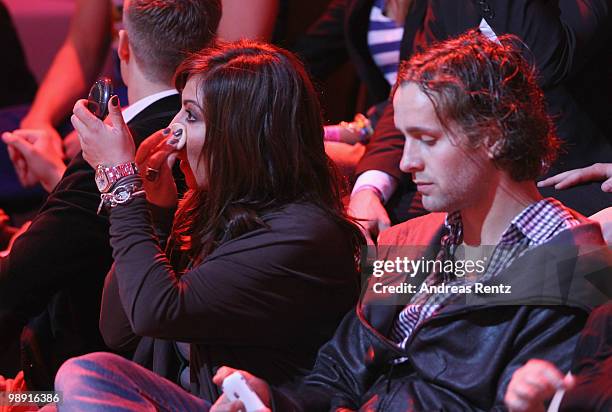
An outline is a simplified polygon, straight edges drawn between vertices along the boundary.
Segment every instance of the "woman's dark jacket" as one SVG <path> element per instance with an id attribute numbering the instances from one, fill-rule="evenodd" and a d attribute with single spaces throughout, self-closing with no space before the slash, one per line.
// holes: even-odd
<path id="1" fill-rule="evenodd" d="M 247 370 L 276 384 L 289 382 L 310 372 L 319 347 L 330 339 L 342 318 L 357 301 L 359 288 L 355 261 L 347 234 L 328 214 L 312 204 L 290 204 L 261 216 L 267 227 L 254 230 L 222 244 L 199 265 L 180 276 L 173 271 L 153 232 L 145 199 L 136 199 L 132 204 L 112 209 L 110 230 L 115 269 L 107 279 L 104 292 L 100 325 L 103 336 L 108 345 L 117 349 L 130 349 L 140 342 L 139 336 L 157 338 L 153 350 L 157 354 L 172 340 L 192 343 L 190 354 L 192 393 L 213 401 L 219 396 L 219 389 L 211 381 L 217 368 L 224 365 Z M 164 359 L 153 359 L 153 364 L 147 365 L 160 374 L 164 372 Z M 141 345 L 151 345 L 148 338 Z"/>

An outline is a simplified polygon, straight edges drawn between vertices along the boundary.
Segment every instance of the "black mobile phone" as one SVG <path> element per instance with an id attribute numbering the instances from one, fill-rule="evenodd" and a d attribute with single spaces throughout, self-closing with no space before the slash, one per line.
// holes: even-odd
<path id="1" fill-rule="evenodd" d="M 108 103 L 113 94 L 113 87 L 111 79 L 107 77 L 103 77 L 95 81 L 89 92 L 87 107 L 90 111 L 93 114 L 100 119 L 103 120 L 108 113 Z"/>

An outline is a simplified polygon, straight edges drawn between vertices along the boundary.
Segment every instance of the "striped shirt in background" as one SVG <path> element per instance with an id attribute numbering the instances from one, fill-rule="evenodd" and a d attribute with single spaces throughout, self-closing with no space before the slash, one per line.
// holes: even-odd
<path id="1" fill-rule="evenodd" d="M 500 242 L 496 245 L 484 274 L 477 279 L 458 278 L 453 275 L 446 279 L 444 273 L 431 273 L 424 282 L 429 286 L 436 285 L 443 282 L 449 285 L 468 285 L 478 282 L 483 282 L 496 276 L 516 259 L 527 251 L 546 242 L 563 230 L 578 225 L 579 221 L 558 201 L 552 198 L 546 198 L 530 205 L 515 217 L 502 235 Z M 393 327 L 391 334 L 391 339 L 404 349 L 414 329 L 441 309 L 455 295 L 451 294 L 436 294 L 418 293 L 413 297 L 411 302 L 400 313 Z M 436 258 L 441 260 L 452 259 L 456 248 L 463 242 L 462 224 L 459 211 L 447 215 L 445 224 L 450 233 L 442 238 L 442 247 Z M 401 363 L 408 358 L 399 358 L 394 363 Z"/>
<path id="2" fill-rule="evenodd" d="M 394 85 L 397 77 L 398 68 L 400 60 L 400 46 L 403 33 L 403 26 L 399 26 L 394 20 L 383 15 L 384 6 L 385 0 L 375 0 L 374 4 L 371 10 L 367 40 L 370 52 L 375 63 L 390 85 Z"/>

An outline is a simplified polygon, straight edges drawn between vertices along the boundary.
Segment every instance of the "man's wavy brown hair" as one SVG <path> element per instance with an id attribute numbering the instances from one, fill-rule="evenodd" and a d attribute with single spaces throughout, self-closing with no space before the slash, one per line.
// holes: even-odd
<path id="1" fill-rule="evenodd" d="M 414 82 L 431 100 L 442 126 L 448 131 L 452 131 L 451 127 L 458 127 L 467 138 L 469 147 L 477 147 L 484 144 L 490 147 L 494 154 L 494 161 L 497 167 L 508 172 L 515 181 L 534 180 L 545 171 L 555 158 L 559 145 L 551 118 L 547 115 L 543 93 L 537 84 L 535 70 L 521 54 L 527 49 L 516 36 L 509 35 L 499 36 L 498 41 L 490 40 L 475 29 L 462 35 L 433 45 L 425 51 L 415 55 L 400 66 L 397 83 L 392 93 L 403 83 Z"/>

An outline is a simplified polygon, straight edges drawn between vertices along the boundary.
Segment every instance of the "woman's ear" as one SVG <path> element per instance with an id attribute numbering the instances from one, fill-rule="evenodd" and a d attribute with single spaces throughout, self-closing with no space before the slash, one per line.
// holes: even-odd
<path id="1" fill-rule="evenodd" d="M 118 55 L 120 59 L 126 63 L 130 60 L 130 50 L 128 33 L 124 29 L 120 30 L 119 29 Z"/>

